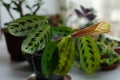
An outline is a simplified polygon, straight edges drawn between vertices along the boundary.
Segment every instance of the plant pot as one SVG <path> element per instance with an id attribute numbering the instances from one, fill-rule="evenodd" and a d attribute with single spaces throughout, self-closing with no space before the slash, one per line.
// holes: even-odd
<path id="1" fill-rule="evenodd" d="M 118 62 L 113 63 L 115 64 L 109 65 L 106 63 L 102 63 L 101 65 L 101 69 L 99 70 L 104 71 L 108 71 L 116 69 L 119 64 L 119 62 Z M 110 58 L 106 55 L 102 55 L 101 58 L 101 59 L 106 58 Z"/>
<path id="2" fill-rule="evenodd" d="M 6 32 L 6 28 L 5 28 L 1 30 L 5 33 L 4 34 L 6 41 L 8 51 L 10 55 L 11 60 L 14 61 L 25 61 L 25 59 L 23 55 L 22 54 L 21 47 L 22 41 L 23 41 L 25 37 L 17 37 L 13 36 L 10 34 Z"/>
<path id="3" fill-rule="evenodd" d="M 29 77 L 28 75 L 28 80 L 37 80 L 36 77 L 35 73 L 31 74 Z M 71 76 L 69 75 L 65 75 L 64 78 L 64 80 L 72 80 Z"/>
<path id="4" fill-rule="evenodd" d="M 24 56 L 28 63 L 33 67 L 34 66 L 33 57 L 38 56 L 39 57 L 41 58 L 40 54 L 44 53 L 43 52 L 43 49 L 35 53 L 31 54 L 24 54 Z M 36 57 L 36 58 L 37 58 L 38 57 Z"/>
<path id="5" fill-rule="evenodd" d="M 115 63 L 112 65 L 105 64 L 101 64 L 101 71 L 108 71 L 116 69 L 118 65 L 118 61 L 117 63 Z"/>
<path id="6" fill-rule="evenodd" d="M 114 47 L 114 51 L 118 54 L 120 55 L 120 47 L 116 47 L 115 49 Z"/>
<path id="7" fill-rule="evenodd" d="M 35 69 L 36 79 L 39 80 L 64 80 L 64 76 L 61 76 L 53 74 L 49 77 L 51 78 L 46 78 L 43 74 L 41 68 L 41 59 L 43 51 L 42 49 L 40 52 L 39 50 L 39 52 L 32 55 L 33 65 L 34 71 Z"/>
<path id="8" fill-rule="evenodd" d="M 26 60 L 30 65 L 32 67 L 33 67 L 32 56 L 32 54 L 25 54 L 24 56 Z"/>
<path id="9" fill-rule="evenodd" d="M 42 54 L 42 50 L 38 53 L 33 54 L 32 58 L 34 66 L 33 64 L 33 67 L 35 71 L 37 80 L 49 80 L 46 78 L 45 77 L 42 73 L 41 68 L 41 60 Z"/>

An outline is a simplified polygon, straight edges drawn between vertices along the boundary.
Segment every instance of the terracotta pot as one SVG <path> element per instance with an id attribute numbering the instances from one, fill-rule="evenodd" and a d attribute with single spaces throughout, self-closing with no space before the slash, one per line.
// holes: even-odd
<path id="1" fill-rule="evenodd" d="M 25 59 L 23 55 L 22 54 L 21 47 L 22 41 L 26 38 L 24 37 L 17 37 L 13 36 L 5 31 L 7 29 L 3 29 L 1 30 L 5 33 L 4 34 L 6 41 L 8 51 L 10 55 L 11 60 L 14 61 L 25 61 Z"/>
<path id="2" fill-rule="evenodd" d="M 120 55 L 120 47 L 116 47 L 115 49 L 114 47 L 114 51 Z"/>
<path id="3" fill-rule="evenodd" d="M 116 69 L 119 64 L 119 62 L 114 63 L 113 65 L 109 65 L 105 63 L 102 63 L 101 65 L 101 69 L 99 70 L 103 71 L 107 71 Z M 101 59 L 108 58 L 110 57 L 107 55 L 103 55 L 102 54 Z"/>
<path id="4" fill-rule="evenodd" d="M 118 61 L 117 63 L 115 63 L 112 65 L 105 64 L 101 64 L 101 71 L 107 71 L 116 69 L 118 65 Z"/>

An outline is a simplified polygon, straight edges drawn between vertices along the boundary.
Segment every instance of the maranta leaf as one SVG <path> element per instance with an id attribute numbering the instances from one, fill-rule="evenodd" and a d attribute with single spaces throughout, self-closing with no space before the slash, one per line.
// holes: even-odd
<path id="1" fill-rule="evenodd" d="M 75 52 L 74 41 L 72 37 L 71 36 L 67 36 L 63 38 L 58 44 L 58 57 L 59 55 L 58 66 L 56 68 L 54 73 L 60 75 L 66 75 L 71 68 L 74 62 L 74 58 L 75 54 L 74 56 Z"/>
<path id="2" fill-rule="evenodd" d="M 81 29 L 77 31 L 76 32 L 71 34 L 72 37 L 77 37 L 91 35 L 96 35 L 109 32 L 110 30 L 110 24 L 106 23 L 108 22 L 102 21 L 93 25 L 90 25 L 90 26 L 83 29 Z"/>
<path id="3" fill-rule="evenodd" d="M 42 61 L 41 66 L 43 74 L 47 77 L 49 77 L 54 71 L 58 64 L 58 58 L 57 45 L 56 41 L 52 40 L 47 44 L 49 45 L 46 45 L 45 49 L 42 56 Z"/>
<path id="4" fill-rule="evenodd" d="M 52 30 L 53 30 L 53 34 L 55 34 L 65 36 L 69 35 L 74 32 L 75 32 L 75 30 L 69 27 L 65 26 L 56 26 L 58 27 L 53 27 Z"/>
<path id="5" fill-rule="evenodd" d="M 86 37 L 82 37 L 78 38 L 78 49 L 80 57 L 80 63 L 81 67 L 85 72 L 89 74 L 93 74 L 99 67 L 100 61 L 100 55 L 99 50 L 94 40 L 91 36 L 84 36 Z"/>
<path id="6" fill-rule="evenodd" d="M 45 24 L 42 25 L 42 24 L 37 25 L 40 26 L 36 29 L 35 29 L 30 33 L 32 34 L 29 34 L 23 42 L 22 45 L 22 50 L 23 52 L 32 54 L 33 53 L 40 50 L 40 49 L 44 48 L 46 44 L 50 41 L 51 37 L 51 27 L 49 25 Z"/>
<path id="7" fill-rule="evenodd" d="M 38 27 L 41 27 L 36 25 L 39 25 L 37 24 L 43 23 L 47 23 L 47 22 L 46 18 L 42 16 L 30 15 L 29 16 L 25 16 L 17 19 L 12 22 L 8 25 L 8 29 L 9 33 L 15 36 L 25 36 L 29 34 L 29 32 L 30 34 L 32 30 Z"/>

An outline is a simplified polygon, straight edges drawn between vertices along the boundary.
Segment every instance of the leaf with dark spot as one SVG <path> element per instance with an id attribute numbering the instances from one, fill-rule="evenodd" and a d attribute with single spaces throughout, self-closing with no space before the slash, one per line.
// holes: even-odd
<path id="1" fill-rule="evenodd" d="M 10 34 L 14 35 L 15 36 L 26 36 L 30 34 L 31 32 L 32 31 L 37 28 L 38 28 L 38 26 L 40 27 L 39 28 L 43 27 L 38 25 L 39 24 L 40 24 L 47 21 L 48 20 L 44 17 L 34 15 L 31 15 L 27 16 L 21 17 L 15 20 L 10 23 L 9 24 L 7 28 Z M 38 20 L 34 21 L 34 19 L 35 18 Z"/>
<path id="2" fill-rule="evenodd" d="M 83 37 L 79 37 L 78 40 L 77 39 L 79 45 L 76 47 L 79 49 L 77 49 L 80 56 L 80 60 L 79 58 L 80 62 L 80 65 L 83 70 L 84 71 L 88 74 L 92 74 L 98 69 L 100 62 L 100 58 L 101 60 L 100 55 L 100 54 L 97 46 L 92 36 L 85 36 Z M 84 44 L 84 46 L 80 46 L 83 45 Z"/>

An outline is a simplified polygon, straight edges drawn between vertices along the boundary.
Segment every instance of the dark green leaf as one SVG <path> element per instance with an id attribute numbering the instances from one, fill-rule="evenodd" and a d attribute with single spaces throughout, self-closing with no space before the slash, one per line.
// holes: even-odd
<path id="1" fill-rule="evenodd" d="M 56 34 L 64 36 L 70 35 L 71 33 L 75 32 L 75 30 L 69 27 L 65 26 L 61 26 L 59 27 L 58 25 L 57 27 L 53 27 L 52 30 L 53 30 L 53 34 Z"/>
<path id="2" fill-rule="evenodd" d="M 26 5 L 26 9 L 27 7 L 30 11 L 32 8 L 28 5 Z"/>
<path id="3" fill-rule="evenodd" d="M 41 66 L 43 74 L 47 77 L 48 77 L 53 73 L 57 66 L 58 62 L 58 56 L 57 47 L 57 43 L 53 40 L 51 40 L 46 47 L 42 56 L 42 61 Z"/>

